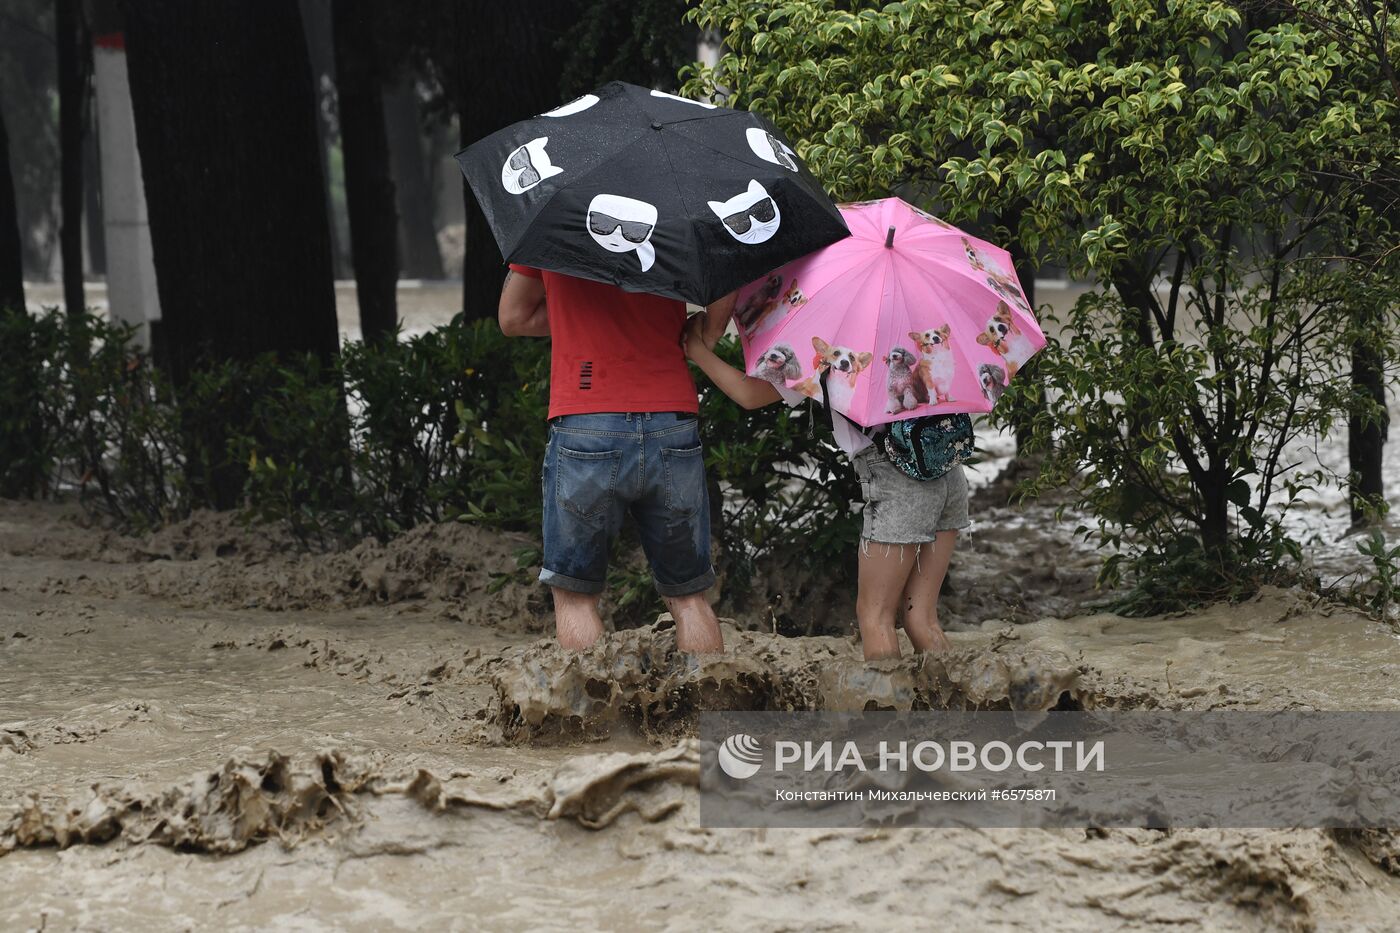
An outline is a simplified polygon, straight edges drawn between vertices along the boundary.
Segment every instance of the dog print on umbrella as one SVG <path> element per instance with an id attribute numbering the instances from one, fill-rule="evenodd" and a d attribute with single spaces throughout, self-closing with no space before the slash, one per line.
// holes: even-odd
<path id="1" fill-rule="evenodd" d="M 998 278 L 1007 278 L 1007 273 L 994 258 L 977 249 L 967 237 L 962 237 L 961 242 L 970 266 L 977 271 L 989 273 Z"/>
<path id="2" fill-rule="evenodd" d="M 546 148 L 549 137 L 540 137 L 530 141 L 514 150 L 503 163 L 501 173 L 502 184 L 507 192 L 518 195 L 530 190 L 546 179 L 562 173 L 564 169 L 552 164 Z"/>
<path id="3" fill-rule="evenodd" d="M 972 269 L 986 274 L 986 283 L 1004 299 L 1030 315 L 1031 309 L 1021 293 L 1019 283 L 1015 276 L 1009 273 L 999 264 L 995 258 L 977 249 L 966 236 L 962 240 L 964 252 Z"/>
<path id="4" fill-rule="evenodd" d="M 917 349 L 919 359 L 915 368 L 918 376 L 927 389 L 935 403 L 940 404 L 952 401 L 951 389 L 956 369 L 956 361 L 952 351 L 950 326 L 945 323 L 942 327 L 908 334 Z"/>
<path id="5" fill-rule="evenodd" d="M 805 294 L 801 290 L 798 285 L 797 279 L 794 277 L 787 290 L 783 295 L 782 302 L 788 305 L 790 309 L 795 309 L 806 304 L 808 300 Z"/>
<path id="6" fill-rule="evenodd" d="M 765 129 L 760 127 L 752 127 L 746 130 L 746 137 L 749 147 L 760 159 L 780 166 L 792 172 L 798 171 L 795 151 Z"/>
<path id="7" fill-rule="evenodd" d="M 826 373 L 826 390 L 832 410 L 843 412 L 849 411 L 853 400 L 859 375 L 869 368 L 874 356 L 872 352 L 861 352 L 848 347 L 830 344 L 821 338 L 814 336 L 811 341 L 816 352 L 813 374 L 792 388 L 811 398 L 820 399 L 822 395 L 821 376 Z"/>
<path id="8" fill-rule="evenodd" d="M 582 112 L 596 105 L 601 99 L 596 95 L 589 93 L 580 96 L 560 106 L 546 112 L 541 116 L 556 118 L 560 118 Z"/>
<path id="9" fill-rule="evenodd" d="M 1005 391 L 1007 382 L 1006 373 L 1002 367 L 989 363 L 982 363 L 978 368 L 979 379 L 984 395 L 994 406 Z"/>
<path id="10" fill-rule="evenodd" d="M 799 378 L 801 374 L 801 368 L 795 350 L 787 344 L 780 343 L 772 346 L 757 363 L 751 375 L 756 378 L 762 379 L 778 386 L 783 386 L 789 381 Z"/>
<path id="11" fill-rule="evenodd" d="M 757 245 L 768 241 L 778 230 L 781 224 L 781 213 L 777 204 L 760 182 L 751 179 L 746 191 L 732 197 L 725 201 L 707 201 L 709 207 L 721 221 L 727 232 L 738 242 L 748 245 Z"/>
<path id="12" fill-rule="evenodd" d="M 994 275 L 989 275 L 986 280 L 987 284 L 1002 298 L 1027 314 L 1031 314 L 1032 310 L 1019 289 L 1019 285 L 1005 278 L 999 278 Z"/>
<path id="13" fill-rule="evenodd" d="M 1010 306 L 1003 301 L 998 303 L 996 313 L 988 321 L 984 332 L 978 335 L 977 342 L 990 348 L 1002 357 L 1005 363 L 1008 377 L 1014 377 L 1021 366 L 1023 366 L 1035 351 L 1032 341 L 1016 324 Z"/>
<path id="14" fill-rule="evenodd" d="M 586 213 L 586 224 L 589 235 L 603 248 L 616 253 L 635 252 L 644 273 L 654 265 L 655 253 L 651 237 L 658 219 L 657 207 L 647 202 L 615 194 L 599 194 L 593 198 Z"/>
<path id="15" fill-rule="evenodd" d="M 885 413 L 893 414 L 914 409 L 929 402 L 928 389 L 916 369 L 918 361 L 912 352 L 901 346 L 894 346 L 884 360 L 888 367 L 887 388 L 889 403 Z"/>
<path id="16" fill-rule="evenodd" d="M 788 313 L 807 303 L 807 297 L 801 290 L 795 277 L 787 283 L 780 274 L 774 274 L 767 277 L 764 282 L 736 307 L 735 320 L 739 327 L 751 337 L 761 334 L 784 319 Z"/>
<path id="17" fill-rule="evenodd" d="M 768 276 L 764 283 L 743 301 L 736 309 L 734 317 L 737 324 L 747 332 L 754 333 L 763 320 L 779 307 L 779 299 L 783 289 L 784 279 L 780 274 L 773 274 Z"/>

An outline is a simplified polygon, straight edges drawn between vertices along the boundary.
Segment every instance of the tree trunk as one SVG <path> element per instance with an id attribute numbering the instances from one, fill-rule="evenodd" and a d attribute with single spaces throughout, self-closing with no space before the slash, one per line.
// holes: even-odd
<path id="1" fill-rule="evenodd" d="M 1354 391 L 1379 405 L 1382 413 L 1380 418 L 1369 420 L 1353 413 L 1348 420 L 1348 447 L 1351 482 L 1349 491 L 1351 516 L 1353 528 L 1364 524 L 1370 519 L 1369 508 L 1384 497 L 1383 455 L 1388 429 L 1383 359 L 1379 350 L 1369 344 L 1359 343 L 1353 346 L 1351 375 Z"/>
<path id="2" fill-rule="evenodd" d="M 316 124 L 320 143 L 319 153 L 326 190 L 326 203 L 330 234 L 334 275 L 336 279 L 349 278 L 351 271 L 342 239 L 341 224 L 337 217 L 331 162 L 331 153 L 337 142 L 338 133 L 333 106 L 334 96 L 330 89 L 334 86 L 335 78 L 331 4 L 332 0 L 300 0 L 299 5 L 304 25 L 316 96 L 317 110 Z"/>
<path id="3" fill-rule="evenodd" d="M 390 173 L 389 154 L 381 92 L 382 78 L 372 16 L 377 0 L 334 0 L 333 29 L 341 137 L 344 162 L 346 196 L 351 236 L 351 251 L 356 283 L 362 335 L 366 341 L 379 342 L 392 338 L 397 323 L 396 288 L 398 274 L 397 227 L 394 184 Z"/>
<path id="4" fill-rule="evenodd" d="M 243 0 L 124 0 L 129 76 L 163 318 L 161 359 L 177 386 L 185 383 L 197 366 L 213 361 L 252 358 L 270 351 L 285 361 L 312 352 L 329 363 L 338 347 L 330 239 L 316 125 L 316 98 L 298 6 L 291 3 L 248 3 Z M 221 463 L 201 490 L 218 508 L 235 505 L 242 486 L 242 464 Z M 242 412 L 206 412 L 200 442 L 219 452 L 218 436 Z"/>
<path id="5" fill-rule="evenodd" d="M 1026 392 L 1022 404 L 1012 411 L 1010 416 L 1014 429 L 1018 456 L 1031 445 L 1033 421 L 1038 412 L 1044 409 L 1046 402 L 1044 389 L 1036 375 L 1036 362 L 1033 358 L 1027 365 L 1018 372 L 1017 379 L 1024 383 L 1021 388 Z M 1022 287 L 1027 302 L 1032 309 L 1036 308 L 1034 267 L 1018 246 L 1014 245 L 1011 252 L 1015 273 Z"/>
<path id="6" fill-rule="evenodd" d="M 1198 485 L 1204 511 L 1200 527 L 1202 546 L 1206 554 L 1222 566 L 1228 563 L 1230 536 L 1228 486 L 1213 473 Z"/>
<path id="7" fill-rule="evenodd" d="M 105 217 L 102 200 L 101 173 L 101 154 L 97 123 L 90 107 L 85 142 L 83 149 L 85 209 L 87 237 L 87 253 L 89 270 L 96 276 L 106 276 L 105 228 Z"/>
<path id="8" fill-rule="evenodd" d="M 23 258 L 16 198 L 9 156 L 9 142 L 2 111 L 0 111 L 0 312 L 11 310 L 23 311 L 25 304 L 23 285 Z"/>
<path id="9" fill-rule="evenodd" d="M 83 210 L 83 147 L 90 90 L 91 50 L 79 0 L 57 0 L 55 28 L 57 51 L 57 78 L 59 94 L 61 208 L 60 249 L 65 306 L 69 316 L 84 313 L 82 214 Z"/>
<path id="10" fill-rule="evenodd" d="M 403 274 L 411 278 L 440 279 L 444 277 L 442 258 L 436 234 L 432 186 L 426 169 L 418 100 L 412 79 L 406 75 L 385 88 L 385 116 L 400 222 L 401 265 Z"/>
<path id="11" fill-rule="evenodd" d="M 523 0 L 517 3 L 484 3 L 467 10 L 456 5 L 453 58 L 455 65 L 454 97 L 458 112 L 463 147 L 510 124 L 560 104 L 561 56 L 553 46 L 580 13 L 574 0 Z M 476 200 L 464 183 L 465 219 L 465 251 L 463 267 L 463 314 L 467 321 L 495 317 L 506 266 Z"/>

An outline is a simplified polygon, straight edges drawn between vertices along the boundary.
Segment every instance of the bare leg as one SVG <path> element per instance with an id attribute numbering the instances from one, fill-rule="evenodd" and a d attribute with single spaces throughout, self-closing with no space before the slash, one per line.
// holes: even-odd
<path id="1" fill-rule="evenodd" d="M 938 653 L 949 650 L 951 646 L 938 621 L 937 609 L 940 589 L 948 568 L 958 535 L 956 530 L 938 533 L 932 545 L 924 545 L 903 594 L 904 629 L 917 651 Z"/>
<path id="2" fill-rule="evenodd" d="M 907 581 L 915 565 L 915 546 L 862 541 L 860 545 L 857 605 L 857 617 L 866 661 L 900 656 L 900 649 L 895 627 L 895 619 Z"/>
<path id="3" fill-rule="evenodd" d="M 583 594 L 560 588 L 552 587 L 556 621 L 556 631 L 560 646 L 569 651 L 582 651 L 594 644 L 603 634 L 604 629 L 598 609 L 601 594 Z"/>
<path id="4" fill-rule="evenodd" d="M 680 651 L 698 654 L 723 652 L 724 648 L 718 618 L 702 592 L 680 597 L 665 597 L 664 601 L 676 622 L 677 634 L 677 646 Z"/>

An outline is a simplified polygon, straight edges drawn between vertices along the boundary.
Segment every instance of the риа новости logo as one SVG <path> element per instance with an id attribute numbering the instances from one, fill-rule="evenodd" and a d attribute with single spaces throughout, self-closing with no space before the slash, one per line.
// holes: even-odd
<path id="1" fill-rule="evenodd" d="M 759 741 L 751 736 L 743 733 L 739 733 L 730 736 L 718 749 L 718 761 L 721 769 L 726 775 L 736 779 L 747 779 L 757 773 L 762 763 L 762 750 Z"/>

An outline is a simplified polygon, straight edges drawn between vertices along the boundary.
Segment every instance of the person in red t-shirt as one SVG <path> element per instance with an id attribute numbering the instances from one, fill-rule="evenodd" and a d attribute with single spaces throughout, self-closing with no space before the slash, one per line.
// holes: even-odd
<path id="1" fill-rule="evenodd" d="M 676 621 L 678 649 L 691 652 L 723 651 L 718 621 L 704 594 L 716 580 L 711 562 L 708 496 L 698 426 L 698 398 L 680 341 L 687 311 L 680 300 L 627 292 L 610 285 L 512 264 L 501 293 L 498 320 L 505 335 L 551 337 L 550 434 L 542 475 L 544 559 L 540 580 L 552 588 L 558 639 L 566 649 L 583 650 L 604 634 L 598 606 L 605 584 L 610 549 L 628 512 L 636 521 L 657 588 Z M 703 339 L 712 346 L 728 324 L 734 303 L 732 294 L 707 308 Z"/>

